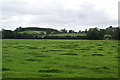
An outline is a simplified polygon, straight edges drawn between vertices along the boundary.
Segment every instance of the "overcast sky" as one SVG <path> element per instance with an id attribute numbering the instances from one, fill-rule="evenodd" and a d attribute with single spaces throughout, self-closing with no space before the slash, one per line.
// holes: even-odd
<path id="1" fill-rule="evenodd" d="M 69 30 L 72 29 L 77 31 L 79 30 L 83 30 L 87 28 L 94 27 L 105 28 L 111 25 L 113 26 L 117 26 L 118 24 L 118 1 L 120 0 L 2 0 L 2 7 L 1 5 L 2 12 L 2 16 L 0 21 L 2 28 L 14 30 L 15 28 L 20 26 L 25 27 L 34 27 L 32 26 L 39 27 L 50 28 L 54 28 L 59 30 L 65 28 Z"/>

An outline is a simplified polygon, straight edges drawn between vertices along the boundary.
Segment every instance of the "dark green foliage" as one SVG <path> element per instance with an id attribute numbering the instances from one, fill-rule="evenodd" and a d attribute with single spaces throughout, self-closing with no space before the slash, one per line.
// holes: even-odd
<path id="1" fill-rule="evenodd" d="M 88 32 L 86 28 L 84 32 L 87 33 Z"/>
<path id="2" fill-rule="evenodd" d="M 120 27 L 116 27 L 118 28 L 115 28 L 112 34 L 112 38 L 116 40 L 120 40 Z"/>
<path id="3" fill-rule="evenodd" d="M 120 27 L 114 27 L 110 26 L 109 28 L 106 28 L 105 34 L 110 35 L 112 35 L 110 36 L 112 37 L 108 36 L 109 39 L 120 40 Z"/>
<path id="4" fill-rule="evenodd" d="M 74 30 L 69 30 L 68 33 L 74 33 Z"/>
<path id="5" fill-rule="evenodd" d="M 67 30 L 66 29 L 62 29 L 61 28 L 60 33 L 67 33 Z"/>
<path id="6" fill-rule="evenodd" d="M 2 38 L 6 38 L 11 39 L 9 38 L 14 38 L 14 33 L 10 30 L 4 30 L 3 28 L 2 33 Z"/>
<path id="7" fill-rule="evenodd" d="M 62 29 L 59 31 L 55 29 L 47 28 L 30 27 L 24 28 L 20 27 L 13 31 L 9 30 L 4 30 L 4 28 L 1 32 L 0 30 L 0 38 L 2 37 L 4 39 L 82 39 L 97 40 L 110 39 L 119 40 L 120 38 L 120 28 L 118 27 L 113 27 L 111 26 L 105 29 L 98 29 L 97 27 L 95 28 L 90 28 L 88 31 L 87 29 L 84 31 L 79 31 L 78 33 L 73 30 L 69 30 L 67 34 L 67 30 L 66 29 Z M 57 35 L 58 34 L 60 35 Z"/>
<path id="8" fill-rule="evenodd" d="M 104 34 L 102 30 L 100 30 L 97 28 L 90 28 L 88 32 L 87 33 L 87 39 L 94 40 L 102 40 L 104 38 Z"/>
<path id="9" fill-rule="evenodd" d="M 45 36 L 42 38 L 47 39 L 86 39 L 86 36 L 53 36 L 47 35 L 49 36 Z"/>
<path id="10" fill-rule="evenodd" d="M 24 33 L 22 34 L 21 34 L 15 31 L 7 30 L 2 30 L 2 39 L 40 39 L 42 38 L 37 35 Z"/>
<path id="11" fill-rule="evenodd" d="M 111 35 L 113 34 L 113 27 L 111 26 L 108 28 L 106 28 L 106 34 Z"/>
<path id="12" fill-rule="evenodd" d="M 20 27 L 15 29 L 16 32 L 24 31 L 24 30 L 20 25 Z"/>

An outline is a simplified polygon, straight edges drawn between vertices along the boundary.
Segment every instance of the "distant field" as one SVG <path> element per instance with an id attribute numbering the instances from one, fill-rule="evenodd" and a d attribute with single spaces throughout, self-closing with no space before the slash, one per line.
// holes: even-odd
<path id="1" fill-rule="evenodd" d="M 30 39 L 32 40 L 24 39 L 4 39 L 3 42 L 3 78 L 117 78 L 118 76 L 118 52 L 117 47 L 118 49 L 118 41 L 108 40 L 36 40 Z"/>
<path id="2" fill-rule="evenodd" d="M 39 35 L 39 37 L 45 37 L 45 36 L 50 36 L 51 37 L 57 36 L 57 37 L 65 37 L 65 36 L 77 37 L 77 36 L 85 37 L 86 35 L 85 33 L 63 33 L 61 34 L 59 33 L 59 34 L 49 34 L 50 35 L 46 34 L 46 32 L 45 31 L 23 31 L 18 33 L 24 34 L 23 33 L 27 33 L 27 34 L 36 34 Z M 105 39 L 111 39 L 111 35 L 105 35 L 104 37 L 105 37 Z M 82 39 L 85 39 L 85 38 L 82 38 Z M 41 35 L 40 35 L 41 34 Z M 81 39 L 81 38 L 80 38 Z"/>
<path id="3" fill-rule="evenodd" d="M 48 36 L 86 36 L 86 34 L 82 33 L 84 34 L 76 33 L 68 33 L 64 34 L 51 34 Z"/>
<path id="4" fill-rule="evenodd" d="M 49 34 L 48 36 L 86 36 L 86 34 L 85 33 L 79 34 L 81 33 L 64 33 L 60 34 Z M 22 33 L 32 34 L 39 34 L 44 33 L 44 34 L 39 36 L 47 36 L 45 35 L 47 33 L 44 31 L 23 31 L 18 33 L 24 34 Z"/>
<path id="5" fill-rule="evenodd" d="M 33 34 L 40 34 L 41 32 L 45 33 L 45 31 L 23 31 L 18 33 L 24 34 L 22 33 Z"/>

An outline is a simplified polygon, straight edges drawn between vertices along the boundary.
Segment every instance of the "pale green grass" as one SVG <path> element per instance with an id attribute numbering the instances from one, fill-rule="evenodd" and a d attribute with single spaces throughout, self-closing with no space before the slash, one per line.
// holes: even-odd
<path id="1" fill-rule="evenodd" d="M 65 34 L 51 34 L 48 36 L 86 36 L 86 34 L 74 33 L 65 33 L 67 34 L 63 33 Z"/>
<path id="2" fill-rule="evenodd" d="M 41 32 L 46 33 L 45 31 L 23 31 L 18 33 L 24 34 L 22 33 L 33 34 L 41 34 Z"/>

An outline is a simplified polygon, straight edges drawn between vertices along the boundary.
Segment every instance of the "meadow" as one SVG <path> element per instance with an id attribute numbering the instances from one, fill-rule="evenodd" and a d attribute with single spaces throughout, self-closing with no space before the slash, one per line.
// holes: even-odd
<path id="1" fill-rule="evenodd" d="M 3 39 L 2 44 L 2 56 L 3 74 L 3 78 L 118 78 L 118 41 L 114 40 L 53 40 L 45 39 L 47 40 L 41 39 L 43 40 L 33 39 Z"/>
<path id="2" fill-rule="evenodd" d="M 48 36 L 86 36 L 86 34 L 84 33 L 80 34 L 74 33 L 65 33 L 67 34 L 63 33 L 65 34 L 51 34 Z"/>

